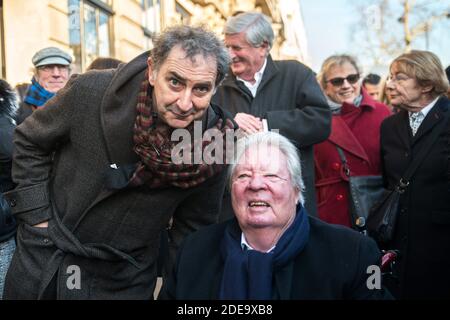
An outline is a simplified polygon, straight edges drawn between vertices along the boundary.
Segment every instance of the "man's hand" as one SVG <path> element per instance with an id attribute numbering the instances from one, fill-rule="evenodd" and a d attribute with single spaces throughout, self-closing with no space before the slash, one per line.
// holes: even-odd
<path id="1" fill-rule="evenodd" d="M 33 226 L 33 227 L 40 228 L 48 228 L 48 221 L 44 221 L 46 222 L 43 222 Z"/>
<path id="2" fill-rule="evenodd" d="M 249 114 L 243 113 L 237 113 L 234 119 L 239 126 L 240 130 L 241 129 L 248 134 L 263 131 L 263 127 L 262 120 L 259 118 Z"/>

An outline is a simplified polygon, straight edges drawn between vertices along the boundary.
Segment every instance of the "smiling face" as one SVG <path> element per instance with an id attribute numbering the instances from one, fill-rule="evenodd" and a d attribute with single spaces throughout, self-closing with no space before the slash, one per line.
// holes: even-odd
<path id="1" fill-rule="evenodd" d="M 267 228 L 276 232 L 284 230 L 295 217 L 297 203 L 299 199 L 299 191 L 293 185 L 287 166 L 287 161 L 285 155 L 276 148 L 272 146 L 263 145 L 257 146 L 256 145 L 249 147 L 241 158 L 234 171 L 232 178 L 231 192 L 233 208 L 242 230 Z"/>
<path id="2" fill-rule="evenodd" d="M 69 78 L 70 71 L 69 70 L 69 66 L 59 65 L 45 65 L 37 68 L 36 78 L 38 82 L 43 88 L 49 92 L 53 93 L 57 92 L 65 86 Z"/>
<path id="3" fill-rule="evenodd" d="M 231 67 L 233 74 L 247 81 L 254 81 L 254 76 L 263 66 L 267 53 L 268 45 L 264 44 L 259 47 L 254 47 L 246 41 L 245 32 L 240 32 L 242 33 L 225 35 L 225 39 L 224 41 L 226 46 L 229 50 L 230 56 L 232 60 Z"/>
<path id="4" fill-rule="evenodd" d="M 355 75 L 359 73 L 356 68 L 349 62 L 345 62 L 341 65 L 333 65 L 325 75 L 326 83 L 325 92 L 328 97 L 333 101 L 337 103 L 341 104 L 345 102 L 351 104 L 360 94 L 361 87 L 360 80 L 352 84 L 347 80 L 343 81 L 342 85 L 335 86 L 329 81 L 338 78 L 346 78 L 351 75 Z"/>
<path id="5" fill-rule="evenodd" d="M 212 57 L 205 58 L 201 55 L 194 56 L 194 59 L 186 58 L 186 53 L 181 47 L 177 46 L 172 49 L 166 59 L 160 67 L 159 70 L 155 70 L 151 58 L 148 59 L 149 77 L 149 82 L 154 88 L 153 92 L 155 101 L 153 102 L 160 119 L 173 128 L 185 128 L 193 121 L 201 118 L 203 114 L 208 107 L 212 96 L 215 90 L 215 83 L 217 75 L 217 61 Z"/>

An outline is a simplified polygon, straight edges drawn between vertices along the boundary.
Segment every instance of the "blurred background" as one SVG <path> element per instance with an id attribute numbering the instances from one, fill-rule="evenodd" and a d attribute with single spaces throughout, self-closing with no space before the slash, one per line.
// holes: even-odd
<path id="1" fill-rule="evenodd" d="M 97 57 L 113 57 L 127 62 L 144 51 L 152 48 L 152 37 L 168 26 L 180 23 L 193 25 L 204 24 L 220 35 L 227 17 L 238 11 L 257 10 L 270 17 L 277 36 L 272 53 L 275 59 L 293 59 L 301 61 L 317 71 L 325 58 L 334 53 L 350 53 L 357 57 L 366 73 L 373 72 L 385 75 L 389 63 L 394 57 L 411 48 L 431 50 L 439 56 L 445 67 L 450 63 L 450 0 L 367 0 L 361 1 L 339 0 L 0 0 L 0 77 L 5 79 L 13 85 L 30 81 L 32 74 L 31 58 L 35 52 L 44 47 L 56 46 L 74 55 L 73 73 L 81 73 Z"/>

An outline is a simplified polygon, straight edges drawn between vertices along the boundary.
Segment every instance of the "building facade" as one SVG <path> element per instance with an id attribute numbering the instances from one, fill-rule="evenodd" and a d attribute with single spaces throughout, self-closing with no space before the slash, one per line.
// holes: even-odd
<path id="1" fill-rule="evenodd" d="M 295 59 L 308 63 L 306 39 L 301 14 L 299 1 L 291 0 L 0 0 L 0 76 L 13 84 L 30 81 L 32 74 L 31 58 L 36 51 L 46 46 L 56 46 L 71 53 L 74 58 L 73 72 L 83 72 L 93 59 L 100 56 L 111 56 L 126 62 L 143 52 L 152 48 L 152 37 L 168 26 L 181 23 L 191 25 L 204 24 L 219 35 L 221 35 L 226 18 L 237 11 L 260 11 L 271 18 L 276 35 L 276 40 L 271 54 L 277 59 Z"/>

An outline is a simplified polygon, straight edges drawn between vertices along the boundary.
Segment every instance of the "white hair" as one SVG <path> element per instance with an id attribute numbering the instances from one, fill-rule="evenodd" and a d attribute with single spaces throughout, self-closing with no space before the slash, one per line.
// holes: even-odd
<path id="1" fill-rule="evenodd" d="M 246 151 L 251 148 L 263 145 L 277 147 L 279 151 L 285 155 L 287 164 L 287 168 L 292 182 L 293 187 L 297 189 L 299 198 L 301 204 L 304 205 L 304 199 L 303 195 L 304 189 L 304 183 L 302 177 L 301 165 L 299 153 L 295 145 L 282 135 L 274 132 L 260 132 L 255 134 L 247 136 L 238 140 L 234 160 L 229 166 L 228 175 L 229 188 L 231 191 L 232 178 L 236 169 L 237 165 Z"/>

